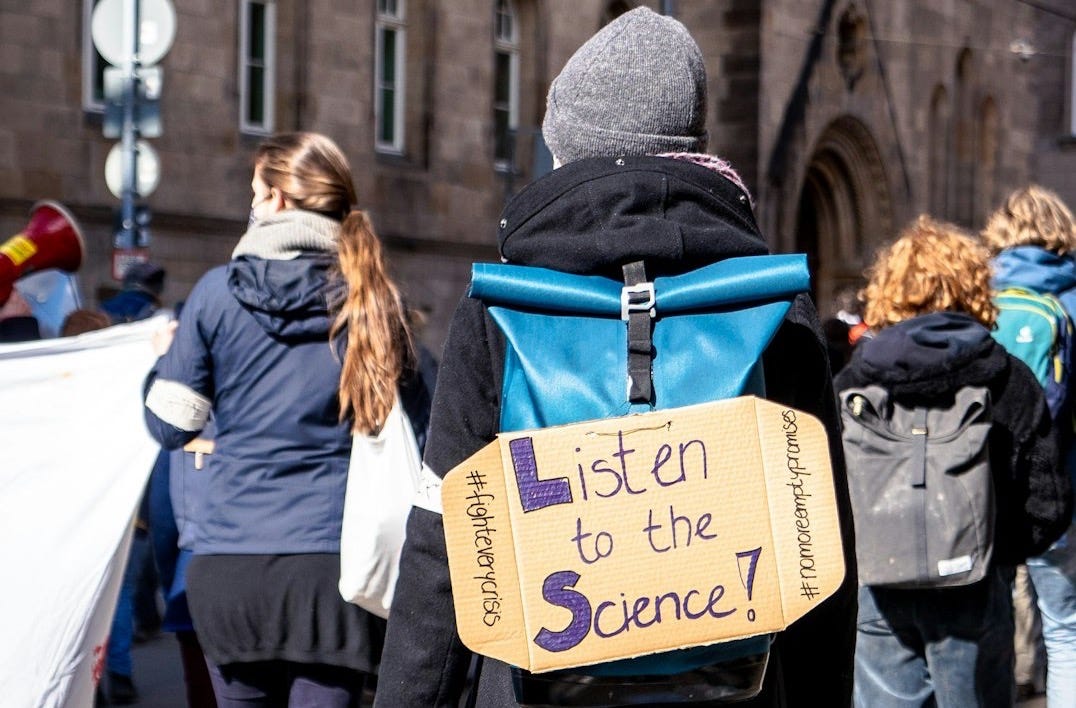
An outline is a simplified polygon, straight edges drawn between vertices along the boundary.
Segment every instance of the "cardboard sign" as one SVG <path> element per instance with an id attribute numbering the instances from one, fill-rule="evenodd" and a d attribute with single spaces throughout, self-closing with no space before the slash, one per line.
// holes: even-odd
<path id="1" fill-rule="evenodd" d="M 539 430 L 505 433 L 446 475 L 441 493 L 458 632 L 463 642 L 474 651 L 535 672 L 568 668 L 779 631 L 832 595 L 845 577 L 826 433 L 819 421 L 808 414 L 753 397 L 743 397 L 719 402 Z"/>

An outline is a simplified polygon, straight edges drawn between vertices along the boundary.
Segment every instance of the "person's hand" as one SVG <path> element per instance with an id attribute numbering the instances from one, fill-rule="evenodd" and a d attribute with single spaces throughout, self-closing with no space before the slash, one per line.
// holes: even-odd
<path id="1" fill-rule="evenodd" d="M 175 332 L 178 326 L 178 321 L 173 320 L 168 322 L 165 326 L 157 330 L 152 337 L 152 344 L 155 354 L 159 357 L 164 355 L 170 347 L 175 335 Z"/>
<path id="2" fill-rule="evenodd" d="M 0 320 L 16 317 L 25 317 L 32 316 L 32 311 L 28 303 L 18 290 L 12 290 L 11 294 L 7 300 L 0 307 Z"/>

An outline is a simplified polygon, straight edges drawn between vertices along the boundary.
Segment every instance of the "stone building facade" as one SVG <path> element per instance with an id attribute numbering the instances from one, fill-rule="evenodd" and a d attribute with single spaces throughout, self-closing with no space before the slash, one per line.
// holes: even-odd
<path id="1" fill-rule="evenodd" d="M 351 160 L 361 207 L 370 211 L 409 301 L 428 315 L 423 337 L 436 352 L 474 260 L 496 260 L 496 222 L 505 198 L 549 168 L 539 129 L 548 85 L 572 52 L 607 20 L 639 3 L 677 15 L 698 39 L 708 66 L 711 151 L 732 161 L 750 185 L 763 231 L 775 250 L 808 252 L 815 271 L 816 294 L 824 311 L 837 287 L 854 283 L 875 249 L 916 213 L 927 211 L 974 228 L 1007 191 L 1032 179 L 1042 180 L 1076 205 L 1076 149 L 1072 110 L 1074 12 L 1065 0 L 678 0 L 647 3 L 600 0 L 174 0 L 176 40 L 163 60 L 162 135 L 151 141 L 161 160 L 161 185 L 144 200 L 153 209 L 151 256 L 170 271 L 165 301 L 180 300 L 205 270 L 226 260 L 245 225 L 250 199 L 250 155 L 265 132 L 302 129 L 325 132 L 338 142 Z M 112 212 L 118 204 L 105 185 L 103 165 L 113 141 L 102 136 L 99 99 L 95 104 L 88 22 L 95 0 L 0 0 L 0 239 L 19 231 L 34 200 L 54 198 L 70 207 L 86 233 L 88 260 L 78 275 L 88 302 L 111 284 Z"/>
<path id="2" fill-rule="evenodd" d="M 1026 61 L 1031 64 L 1032 90 L 1038 105 L 1032 161 L 1032 174 L 1035 179 L 1056 190 L 1070 207 L 1076 207 L 1076 6 L 1067 0 L 1040 0 L 1037 5 L 1041 11 L 1035 13 L 1034 43 Z"/>
<path id="3" fill-rule="evenodd" d="M 1009 191 L 1032 180 L 1042 180 L 1076 204 L 1076 172 L 1043 168 L 1047 152 L 1055 165 L 1072 159 L 1047 146 L 1058 146 L 1059 107 L 1071 97 L 1072 36 L 1076 28 L 1076 13 L 1064 3 L 1015 0 L 949 0 L 942 2 L 825 1 L 809 3 L 787 2 L 764 3 L 761 19 L 758 140 L 758 214 L 765 234 L 776 249 L 806 251 L 811 257 L 819 309 L 828 310 L 835 289 L 856 283 L 877 248 L 917 214 L 925 212 L 976 229 Z"/>

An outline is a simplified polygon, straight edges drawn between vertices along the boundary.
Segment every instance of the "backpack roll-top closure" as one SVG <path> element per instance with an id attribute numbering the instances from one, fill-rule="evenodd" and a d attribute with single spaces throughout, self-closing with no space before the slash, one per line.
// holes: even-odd
<path id="1" fill-rule="evenodd" d="M 680 313 L 702 308 L 729 306 L 760 300 L 791 299 L 810 287 L 805 255 L 800 253 L 732 258 L 680 275 L 654 278 L 654 285 L 658 306 L 658 315 Z M 469 296 L 493 306 L 620 318 L 623 282 L 600 276 L 577 275 L 549 269 L 518 265 L 477 263 L 473 267 Z"/>
<path id="2" fill-rule="evenodd" d="M 810 287 L 805 256 L 795 254 L 733 258 L 680 275 L 654 278 L 652 361 L 653 394 L 645 403 L 633 402 L 624 383 L 629 373 L 629 324 L 622 319 L 625 283 L 607 277 L 575 275 L 541 268 L 500 264 L 475 264 L 469 296 L 482 300 L 508 342 L 501 410 L 501 431 L 543 427 L 650 410 L 672 408 L 748 394 L 764 395 L 760 358 L 796 296 Z"/>
<path id="3" fill-rule="evenodd" d="M 893 422 L 888 422 L 890 401 L 888 392 L 880 386 L 869 386 L 861 388 L 851 388 L 840 393 L 844 414 L 855 416 L 858 425 L 883 438 L 895 441 L 913 440 L 917 434 L 912 430 L 918 422 L 914 420 L 901 420 L 901 412 L 895 412 Z M 964 413 L 955 425 L 939 427 L 940 414 L 927 407 L 914 407 L 909 410 L 916 411 L 920 409 L 927 411 L 926 424 L 918 427 L 925 428 L 931 444 L 941 444 L 960 437 L 969 426 L 982 419 L 984 414 L 989 414 L 989 396 L 985 388 L 968 386 L 959 390 L 954 400 L 954 407 Z"/>

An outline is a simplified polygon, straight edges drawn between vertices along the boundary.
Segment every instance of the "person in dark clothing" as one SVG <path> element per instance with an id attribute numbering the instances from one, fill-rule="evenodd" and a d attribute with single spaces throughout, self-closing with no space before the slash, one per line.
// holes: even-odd
<path id="1" fill-rule="evenodd" d="M 38 321 L 34 316 L 29 305 L 18 290 L 12 289 L 11 293 L 0 307 L 0 343 L 14 343 L 42 339 Z"/>
<path id="2" fill-rule="evenodd" d="M 356 198 L 349 165 L 339 148 L 327 137 L 312 133 L 288 133 L 270 137 L 257 148 L 253 178 L 252 223 L 235 248 L 230 264 L 207 272 L 191 292 L 170 346 L 151 372 L 145 397 L 149 430 L 165 449 L 176 449 L 200 435 L 212 412 L 215 434 L 207 486 L 198 509 L 192 559 L 186 569 L 187 598 L 197 634 L 211 664 L 210 673 L 219 707 L 310 705 L 341 708 L 358 704 L 366 676 L 378 669 L 384 621 L 343 600 L 338 590 L 342 514 L 353 433 L 379 431 L 398 395 L 415 431 L 425 431 L 430 399 L 418 373 L 400 295 L 388 275 L 380 244 L 364 212 L 353 208 Z"/>
<path id="3" fill-rule="evenodd" d="M 143 320 L 153 315 L 161 306 L 161 295 L 163 291 L 166 272 L 161 266 L 150 262 L 134 262 L 124 272 L 121 292 L 101 302 L 101 308 L 112 320 L 116 324 Z"/>
<path id="4" fill-rule="evenodd" d="M 1066 528 L 1073 508 L 1069 482 L 1058 466 L 1058 453 L 1047 404 L 1033 372 L 990 337 L 997 311 L 991 300 L 989 258 L 985 249 L 955 227 L 921 216 L 875 261 L 865 293 L 865 321 L 876 334 L 858 345 L 849 364 L 834 379 L 838 392 L 877 384 L 895 401 L 925 405 L 950 401 L 963 386 L 978 386 L 989 390 L 992 414 L 988 443 L 996 506 L 993 558 L 984 578 L 967 586 L 915 589 L 860 587 L 855 679 L 855 704 L 864 708 L 918 706 L 1008 706 L 1014 702 L 1012 609 L 1009 590 L 1015 564 L 1047 548 Z"/>
<path id="5" fill-rule="evenodd" d="M 1076 218 L 1056 193 L 1037 185 L 1030 185 L 1013 192 L 989 218 L 981 234 L 982 240 L 994 255 L 994 285 L 996 289 L 1016 288 L 1055 296 L 1071 320 L 1076 314 Z M 1036 602 L 1038 610 L 1026 623 L 1036 625 L 1041 611 L 1041 639 L 1045 641 L 1046 694 L 1049 705 L 1076 705 L 1076 524 L 1072 524 L 1063 536 L 1044 554 L 1028 559 L 1026 566 L 1029 588 L 1018 581 L 1014 589 L 1014 601 L 1026 606 Z M 1072 445 L 1072 416 L 1064 408 L 1054 416 L 1062 458 L 1072 481 L 1076 482 L 1076 446 Z M 1017 641 L 1017 667 L 1029 663 L 1028 674 L 1016 678 L 1028 680 L 1023 686 L 1034 687 L 1035 631 L 1022 642 Z M 1072 405 L 1071 361 L 1070 366 L 1068 407 Z"/>
<path id="6" fill-rule="evenodd" d="M 827 348 L 831 371 L 835 375 L 847 362 L 851 354 L 852 347 L 849 342 L 850 328 L 848 324 L 836 317 L 824 320 L 822 324 L 827 343 Z"/>
<path id="7" fill-rule="evenodd" d="M 109 698 L 114 705 L 125 705 L 137 702 L 138 692 L 132 679 L 133 671 L 131 648 L 138 637 L 152 637 L 159 630 L 161 618 L 157 609 L 157 577 L 149 534 L 146 502 L 149 486 L 148 481 L 138 511 L 136 528 L 128 556 L 128 564 L 113 620 L 106 666 L 110 689 Z M 103 326 L 128 323 L 151 318 L 160 308 L 166 272 L 161 266 L 147 261 L 131 263 L 124 272 L 121 292 L 101 302 L 100 309 L 106 318 Z"/>
<path id="8" fill-rule="evenodd" d="M 683 273 L 724 259 L 768 252 L 751 212 L 750 195 L 728 163 L 705 153 L 705 72 L 697 45 L 680 23 L 641 7 L 621 16 L 584 44 L 550 87 L 543 133 L 559 168 L 526 188 L 508 203 L 500 220 L 499 245 L 504 262 L 620 278 L 623 264 L 644 260 L 648 277 Z M 815 309 L 808 296 L 798 296 L 764 356 L 766 396 L 819 417 L 828 429 L 848 575 L 838 592 L 774 639 L 761 694 L 744 706 L 841 706 L 850 704 L 855 612 L 855 562 L 851 514 L 844 480 L 838 421 L 825 344 Z M 406 707 L 456 707 L 464 691 L 471 656 L 456 633 L 442 519 L 436 512 L 415 506 L 410 517 L 374 705 Z M 435 475 L 442 476 L 492 440 L 498 431 L 506 340 L 480 301 L 464 296 L 454 314 L 439 370 L 431 429 L 424 462 Z M 517 704 L 508 665 L 486 658 L 477 681 L 476 705 L 498 708 Z"/>
<path id="9" fill-rule="evenodd" d="M 210 472 L 206 467 L 212 451 L 213 423 L 211 418 L 197 437 L 182 448 L 160 452 L 151 474 L 147 491 L 149 528 L 164 605 L 161 627 L 163 631 L 174 633 L 179 647 L 188 706 L 192 708 L 216 708 L 216 701 L 204 653 L 195 632 L 186 597 L 186 569 L 192 556 L 191 545 L 196 532 L 197 518 L 207 490 Z M 167 351 L 170 338 L 166 330 L 154 338 L 159 357 Z M 177 302 L 174 308 L 176 322 L 181 315 L 184 302 Z"/>

